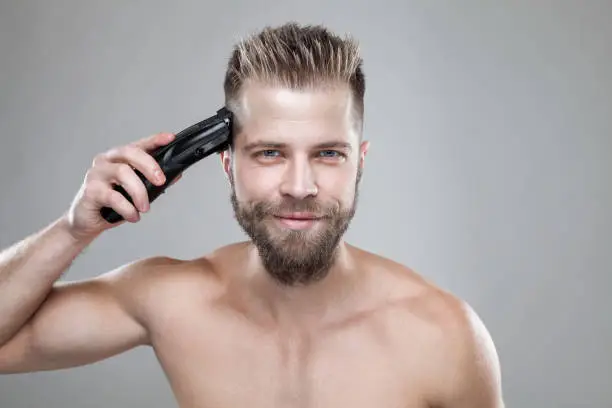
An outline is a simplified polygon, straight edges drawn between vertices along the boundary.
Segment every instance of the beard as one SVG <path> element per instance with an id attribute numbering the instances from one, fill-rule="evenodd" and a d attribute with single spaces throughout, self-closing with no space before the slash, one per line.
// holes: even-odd
<path id="1" fill-rule="evenodd" d="M 239 202 L 236 194 L 232 173 L 230 177 L 231 193 L 230 198 L 235 218 L 242 229 L 250 238 L 257 250 L 265 270 L 277 283 L 287 286 L 305 285 L 319 281 L 326 277 L 335 261 L 338 245 L 355 215 L 358 197 L 358 190 L 362 172 L 361 168 L 357 172 L 353 201 L 349 207 L 344 208 L 337 204 L 323 204 L 314 197 L 303 199 L 285 197 L 278 202 L 264 201 Z M 275 217 L 291 212 L 306 212 L 314 214 L 318 218 L 312 228 L 300 230 L 276 227 Z"/>

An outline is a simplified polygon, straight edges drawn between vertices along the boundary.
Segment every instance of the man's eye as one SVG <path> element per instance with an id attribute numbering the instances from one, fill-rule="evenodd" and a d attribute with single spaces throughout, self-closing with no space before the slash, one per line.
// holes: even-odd
<path id="1" fill-rule="evenodd" d="M 265 157 L 275 157 L 281 152 L 279 152 L 276 150 L 264 150 L 259 152 L 259 155 Z"/>
<path id="2" fill-rule="evenodd" d="M 324 150 L 319 153 L 324 157 L 334 158 L 337 157 L 342 157 L 343 155 L 343 154 L 337 151 L 331 150 Z"/>

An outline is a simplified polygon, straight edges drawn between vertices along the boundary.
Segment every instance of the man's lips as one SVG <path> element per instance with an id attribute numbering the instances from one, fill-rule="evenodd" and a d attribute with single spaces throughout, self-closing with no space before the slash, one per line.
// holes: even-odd
<path id="1" fill-rule="evenodd" d="M 275 218 L 280 221 L 281 224 L 291 229 L 305 229 L 310 227 L 316 222 L 322 218 L 322 217 L 316 215 L 311 213 L 290 213 L 286 214 L 281 214 L 275 215 Z"/>
<path id="2" fill-rule="evenodd" d="M 322 218 L 313 213 L 299 212 L 293 212 L 295 213 L 279 214 L 275 216 L 278 218 L 292 220 L 314 220 Z"/>

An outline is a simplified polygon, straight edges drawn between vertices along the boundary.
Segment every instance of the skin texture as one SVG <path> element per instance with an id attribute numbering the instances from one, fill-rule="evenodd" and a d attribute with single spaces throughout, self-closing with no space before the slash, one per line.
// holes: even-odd
<path id="1" fill-rule="evenodd" d="M 223 154 L 221 160 L 231 188 L 232 200 L 238 221 L 255 239 L 228 245 L 198 259 L 179 260 L 161 256 L 139 260 L 90 281 L 57 284 L 40 309 L 16 335 L 0 349 L 0 373 L 50 370 L 92 363 L 139 346 L 152 346 L 182 408 L 284 407 L 471 408 L 503 408 L 498 356 L 485 326 L 466 303 L 430 283 L 409 268 L 345 242 L 341 237 L 356 208 L 359 174 L 363 171 L 369 143 L 360 139 L 359 126 L 354 125 L 348 88 L 301 92 L 248 83 L 241 100 L 240 120 L 243 125 L 232 152 Z M 306 208 L 328 217 L 299 228 L 271 215 Z M 53 233 L 61 234 L 65 224 L 58 222 Z M 270 252 L 260 257 L 261 247 Z"/>

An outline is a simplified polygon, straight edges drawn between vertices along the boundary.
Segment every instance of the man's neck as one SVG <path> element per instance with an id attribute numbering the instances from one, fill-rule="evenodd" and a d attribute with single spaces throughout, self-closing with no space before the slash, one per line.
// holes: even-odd
<path id="1" fill-rule="evenodd" d="M 247 259 L 245 287 L 251 304 L 256 307 L 257 313 L 283 327 L 301 327 L 319 324 L 324 321 L 335 319 L 350 299 L 359 277 L 353 255 L 349 246 L 342 241 L 338 246 L 335 259 L 326 276 L 321 280 L 306 284 L 291 286 L 277 282 L 265 269 L 258 254 L 257 250 L 253 245 L 249 246 Z"/>

